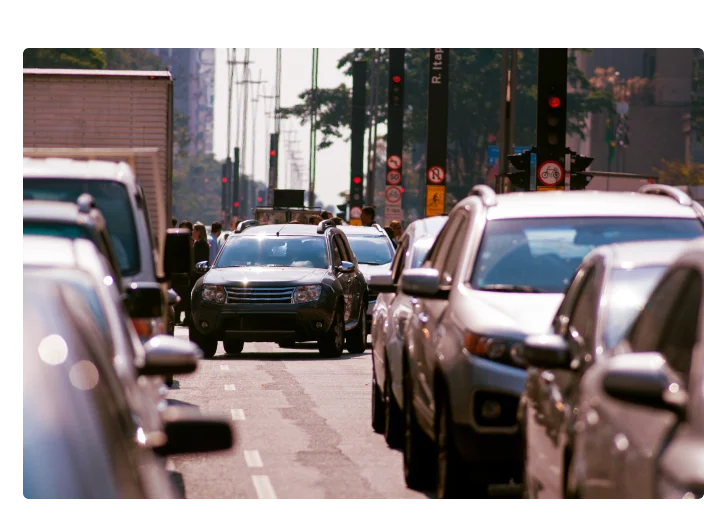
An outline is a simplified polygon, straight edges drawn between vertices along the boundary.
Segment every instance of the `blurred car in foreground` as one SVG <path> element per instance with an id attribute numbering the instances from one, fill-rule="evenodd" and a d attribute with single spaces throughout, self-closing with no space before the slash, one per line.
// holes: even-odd
<path id="1" fill-rule="evenodd" d="M 234 442 L 230 420 L 203 417 L 189 409 L 168 409 L 163 415 L 163 431 L 146 431 L 136 417 L 133 391 L 125 386 L 117 370 L 127 365 L 105 352 L 109 347 L 80 281 L 64 281 L 49 271 L 25 277 L 23 303 L 23 494 L 25 498 L 178 498 L 161 458 L 174 454 L 229 449 Z"/>
<path id="2" fill-rule="evenodd" d="M 622 339 L 641 310 L 658 281 L 687 245 L 684 241 L 653 241 L 601 246 L 588 254 L 579 267 L 553 320 L 551 334 L 529 336 L 524 343 L 525 350 L 518 355 L 529 367 L 525 388 L 519 404 L 518 419 L 524 442 L 524 490 L 527 498 L 566 498 L 570 493 L 567 487 L 575 437 L 575 422 L 582 412 L 577 403 L 581 398 L 580 381 L 589 368 L 611 356 L 611 350 Z M 591 434 L 587 431 L 578 434 Z"/>
<path id="3" fill-rule="evenodd" d="M 378 296 L 373 312 L 371 329 L 373 369 L 372 382 L 372 427 L 376 432 L 383 433 L 389 446 L 398 448 L 403 434 L 403 417 L 400 405 L 402 401 L 402 353 L 404 345 L 403 336 L 406 321 L 411 312 L 411 297 L 403 293 L 399 287 L 399 279 L 404 270 L 419 267 L 447 219 L 445 215 L 416 220 L 410 224 L 400 240 L 390 271 L 373 275 L 369 280 L 370 293 Z"/>
<path id="4" fill-rule="evenodd" d="M 599 362 L 585 374 L 581 385 L 573 463 L 568 485 L 575 496 L 586 498 L 703 498 L 704 487 L 704 239 L 691 243 L 658 283 L 626 336 L 615 348 L 612 357 Z"/>

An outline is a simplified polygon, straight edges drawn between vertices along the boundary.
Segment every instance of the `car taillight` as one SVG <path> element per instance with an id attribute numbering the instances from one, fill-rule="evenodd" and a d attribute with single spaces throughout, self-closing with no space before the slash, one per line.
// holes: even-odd
<path id="1" fill-rule="evenodd" d="M 133 318 L 131 321 L 141 341 L 145 341 L 156 335 L 167 333 L 165 331 L 163 320 L 160 318 Z"/>

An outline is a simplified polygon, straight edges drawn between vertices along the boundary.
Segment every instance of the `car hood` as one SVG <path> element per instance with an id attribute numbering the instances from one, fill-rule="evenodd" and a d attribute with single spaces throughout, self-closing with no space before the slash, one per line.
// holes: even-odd
<path id="1" fill-rule="evenodd" d="M 208 284 L 223 285 L 234 282 L 255 285 L 259 283 L 273 284 L 306 283 L 317 283 L 327 274 L 327 270 L 323 269 L 287 267 L 233 267 L 231 268 L 214 268 L 210 270 L 204 278 L 204 282 Z"/>
<path id="2" fill-rule="evenodd" d="M 360 271 L 363 275 L 368 284 L 371 276 L 376 275 L 380 275 L 388 273 L 391 268 L 391 263 L 379 265 L 359 264 L 358 262 L 358 267 Z"/>
<path id="3" fill-rule="evenodd" d="M 521 334 L 526 335 L 549 332 L 552 321 L 564 297 L 564 294 L 540 293 L 526 293 L 488 292 L 473 290 L 469 296 L 468 303 L 469 310 L 466 311 L 468 318 L 468 327 L 479 333 Z"/>

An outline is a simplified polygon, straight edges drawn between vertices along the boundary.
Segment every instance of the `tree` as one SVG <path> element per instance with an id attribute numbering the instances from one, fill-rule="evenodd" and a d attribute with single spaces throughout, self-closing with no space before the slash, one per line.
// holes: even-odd
<path id="1" fill-rule="evenodd" d="M 174 109 L 173 130 L 175 153 L 177 157 L 183 157 L 188 155 L 188 148 L 191 142 L 192 138 L 190 134 L 190 119 L 188 115 Z"/>
<path id="2" fill-rule="evenodd" d="M 173 213 L 180 221 L 186 219 L 192 222 L 199 221 L 208 224 L 215 220 L 220 220 L 221 192 L 221 163 L 216 160 L 212 154 L 195 154 L 184 156 L 176 156 L 174 160 L 172 189 L 173 201 Z"/>
<path id="3" fill-rule="evenodd" d="M 704 146 L 704 51 L 701 49 L 694 49 L 693 79 L 692 106 L 691 114 L 692 128 L 696 135 L 700 143 Z"/>
<path id="4" fill-rule="evenodd" d="M 26 48 L 23 54 L 23 68 L 30 68 L 71 69 L 106 69 L 106 59 L 103 50 L 98 48 Z"/>
<path id="5" fill-rule="evenodd" d="M 158 56 L 144 49 L 136 48 L 107 48 L 103 50 L 107 64 L 107 69 L 116 70 L 136 70 L 157 71 L 166 69 Z"/>
<path id="6" fill-rule="evenodd" d="M 659 183 L 676 186 L 686 186 L 690 187 L 704 185 L 704 164 L 690 164 L 689 166 L 683 163 L 675 161 L 670 161 L 662 160 L 660 168 L 653 169 L 659 178 Z"/>
<path id="7" fill-rule="evenodd" d="M 448 194 L 457 197 L 465 196 L 472 185 L 480 181 L 487 148 L 499 129 L 499 94 L 502 50 L 498 49 L 452 49 L 450 59 L 450 86 L 448 136 Z M 413 151 L 411 167 L 403 172 L 411 178 L 415 170 L 423 171 L 427 129 L 428 63 L 428 49 L 406 49 L 404 135 L 405 148 Z M 351 114 L 351 90 L 346 84 L 334 88 L 303 91 L 299 96 L 302 102 L 289 108 L 282 109 L 282 118 L 297 117 L 303 124 L 307 123 L 314 105 L 318 113 L 317 129 L 323 134 L 318 149 L 327 148 L 335 138 L 343 138 L 349 129 Z M 516 121 L 515 138 L 516 144 L 535 145 L 537 78 L 537 49 L 521 49 L 518 54 L 518 69 L 516 95 Z M 569 115 L 568 133 L 583 135 L 587 114 L 602 110 L 610 104 L 610 96 L 602 90 L 591 86 L 589 80 L 577 66 L 575 55 L 571 53 L 568 65 L 568 82 L 571 88 L 567 103 Z M 381 91 L 376 108 L 368 108 L 367 120 L 375 116 L 380 124 L 386 121 L 388 74 L 388 53 L 381 49 L 379 69 Z M 371 61 L 373 50 L 357 48 L 338 60 L 338 68 L 350 76 L 355 59 Z M 412 200 L 415 189 L 407 187 L 406 198 Z M 368 68 L 368 90 L 372 71 Z M 412 178 L 420 184 L 422 178 Z"/>

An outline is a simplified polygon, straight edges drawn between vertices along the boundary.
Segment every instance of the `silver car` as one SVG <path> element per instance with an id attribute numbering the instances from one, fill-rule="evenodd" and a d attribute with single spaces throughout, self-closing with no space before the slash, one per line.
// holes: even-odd
<path id="1" fill-rule="evenodd" d="M 389 446 L 398 447 L 402 438 L 403 430 L 403 417 L 400 405 L 402 401 L 402 366 L 403 334 L 406 321 L 411 312 L 411 297 L 403 293 L 398 286 L 401 274 L 405 269 L 419 268 L 441 229 L 447 221 L 446 215 L 413 221 L 405 231 L 401 239 L 390 270 L 383 274 L 374 275 L 370 279 L 370 290 L 372 294 L 379 292 L 376 304 L 373 309 L 371 330 L 373 367 L 372 390 L 372 428 L 379 433 L 383 433 Z"/>
<path id="2" fill-rule="evenodd" d="M 518 404 L 527 373 L 515 356 L 526 335 L 546 332 L 577 267 L 588 252 L 603 244 L 643 240 L 687 239 L 704 235 L 704 220 L 687 195 L 671 187 L 650 184 L 637 193 L 580 191 L 495 194 L 491 187 L 475 186 L 471 195 L 456 205 L 421 269 L 405 271 L 401 279 L 402 291 L 417 298 L 406 326 L 403 377 L 405 429 L 404 466 L 407 485 L 420 488 L 436 485 L 438 497 L 486 495 L 489 484 L 522 478 L 522 448 L 516 418 Z M 427 454 L 437 451 L 437 460 Z"/>

